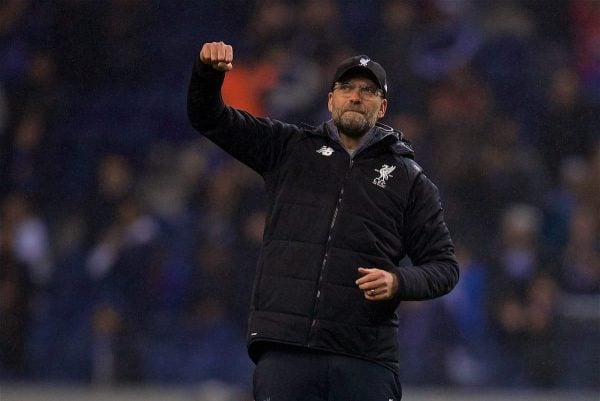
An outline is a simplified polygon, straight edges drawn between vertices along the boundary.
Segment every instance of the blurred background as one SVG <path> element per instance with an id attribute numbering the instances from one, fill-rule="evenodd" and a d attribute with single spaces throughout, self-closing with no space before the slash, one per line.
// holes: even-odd
<path id="1" fill-rule="evenodd" d="M 435 301 L 402 303 L 400 310 L 401 379 L 406 388 L 481 391 L 488 389 L 599 394 L 600 385 L 600 1 L 596 0 L 262 0 L 179 0 L 5 0 L 0 2 L 0 387 L 25 389 L 39 385 L 112 388 L 132 385 L 150 387 L 208 386 L 213 401 L 228 393 L 232 399 L 248 399 L 253 367 L 244 350 L 247 308 L 265 217 L 262 179 L 194 132 L 186 118 L 186 90 L 193 63 L 203 42 L 224 40 L 235 48 L 234 70 L 228 73 L 223 89 L 225 99 L 235 107 L 288 122 L 316 125 L 329 118 L 325 101 L 335 65 L 350 55 L 367 54 L 387 68 L 390 106 L 383 122 L 403 131 L 416 150 L 416 159 L 439 187 L 461 266 L 461 281 L 451 294 Z"/>

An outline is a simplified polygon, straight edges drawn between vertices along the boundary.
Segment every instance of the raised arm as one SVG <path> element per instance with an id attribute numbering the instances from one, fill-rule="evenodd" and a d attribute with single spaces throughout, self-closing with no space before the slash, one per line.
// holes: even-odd
<path id="1" fill-rule="evenodd" d="M 187 108 L 188 116 L 193 127 L 228 153 L 261 174 L 275 167 L 289 138 L 297 130 L 292 126 L 266 118 L 258 118 L 244 111 L 230 107 L 224 103 L 221 94 L 221 88 L 226 72 L 233 69 L 233 47 L 222 42 L 213 42 L 204 44 L 195 62 L 188 90 Z"/>

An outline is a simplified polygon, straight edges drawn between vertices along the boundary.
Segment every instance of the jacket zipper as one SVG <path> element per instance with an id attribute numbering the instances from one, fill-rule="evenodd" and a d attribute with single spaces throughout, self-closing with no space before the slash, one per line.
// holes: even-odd
<path id="1" fill-rule="evenodd" d="M 321 286 L 326 266 L 331 243 L 333 230 L 334 228 L 343 197 L 345 184 L 351 172 L 354 163 L 354 159 L 350 158 L 349 167 L 344 178 L 338 197 L 335 210 L 334 211 L 329 228 L 325 252 L 321 265 L 319 277 L 317 285 L 317 290 L 315 302 L 313 310 L 311 325 L 308 337 L 307 346 L 311 348 L 311 340 L 315 326 L 317 321 L 316 316 L 321 293 Z"/>

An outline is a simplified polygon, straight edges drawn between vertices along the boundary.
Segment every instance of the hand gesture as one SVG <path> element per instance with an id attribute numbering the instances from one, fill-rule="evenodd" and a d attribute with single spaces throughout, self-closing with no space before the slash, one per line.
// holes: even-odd
<path id="1" fill-rule="evenodd" d="M 228 45 L 221 41 L 222 42 L 215 42 L 205 43 L 202 48 L 199 55 L 201 63 L 210 64 L 215 69 L 219 71 L 230 71 L 233 67 L 232 63 L 233 59 L 233 49 L 231 45 Z"/>
<path id="2" fill-rule="evenodd" d="M 387 300 L 393 298 L 398 289 L 398 279 L 395 274 L 387 271 L 375 268 L 365 268 L 359 267 L 358 271 L 361 276 L 356 282 L 360 290 L 362 290 L 366 299 L 372 301 L 378 301 Z"/>

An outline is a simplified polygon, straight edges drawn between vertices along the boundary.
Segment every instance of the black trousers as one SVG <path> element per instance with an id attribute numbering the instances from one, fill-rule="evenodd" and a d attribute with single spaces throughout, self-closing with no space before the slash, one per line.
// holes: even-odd
<path id="1" fill-rule="evenodd" d="M 290 347 L 278 347 L 264 352 L 257 365 L 254 374 L 254 401 L 400 401 L 402 393 L 399 377 L 389 369 L 379 364 L 355 358 L 312 350 Z"/>

